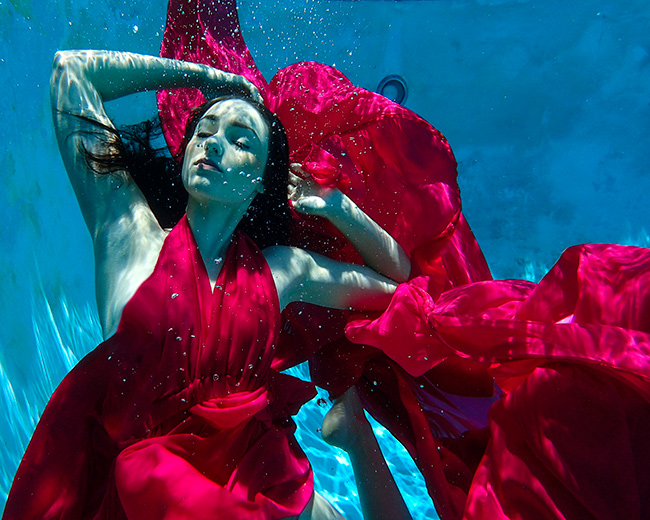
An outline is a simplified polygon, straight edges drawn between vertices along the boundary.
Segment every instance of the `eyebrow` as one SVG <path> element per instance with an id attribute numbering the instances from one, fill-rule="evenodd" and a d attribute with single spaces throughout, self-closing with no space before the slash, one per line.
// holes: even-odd
<path id="1" fill-rule="evenodd" d="M 260 137 L 254 129 L 250 126 L 242 122 L 236 120 L 232 122 L 232 125 L 238 127 L 251 131 L 259 141 L 261 141 Z M 212 115 L 204 115 L 199 123 L 204 120 L 208 120 L 216 122 L 219 120 L 219 117 Z"/>

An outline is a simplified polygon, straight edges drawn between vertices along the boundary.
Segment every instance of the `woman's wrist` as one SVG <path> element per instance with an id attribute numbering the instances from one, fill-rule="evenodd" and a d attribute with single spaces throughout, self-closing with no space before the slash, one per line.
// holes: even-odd
<path id="1" fill-rule="evenodd" d="M 338 190 L 333 190 L 329 196 L 327 201 L 326 210 L 324 216 L 336 227 L 341 231 L 344 232 L 344 228 L 348 228 L 354 216 L 354 212 L 358 210 L 357 206 L 349 197 Z"/>

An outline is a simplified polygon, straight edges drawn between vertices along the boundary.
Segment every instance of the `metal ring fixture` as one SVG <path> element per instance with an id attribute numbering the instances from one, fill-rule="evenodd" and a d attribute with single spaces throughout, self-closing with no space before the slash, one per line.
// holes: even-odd
<path id="1" fill-rule="evenodd" d="M 400 75 L 388 75 L 381 80 L 377 88 L 378 93 L 399 104 L 403 104 L 406 100 L 408 95 L 408 90 L 406 82 Z"/>

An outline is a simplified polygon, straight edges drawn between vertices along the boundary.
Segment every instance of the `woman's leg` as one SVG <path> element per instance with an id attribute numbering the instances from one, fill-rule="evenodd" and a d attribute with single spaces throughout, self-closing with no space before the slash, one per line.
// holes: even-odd
<path id="1" fill-rule="evenodd" d="M 322 428 L 322 434 L 325 441 L 346 451 L 350 458 L 358 488 L 364 520 L 411 520 L 411 516 L 384 459 L 370 424 L 365 416 L 363 407 L 356 390 L 352 387 L 336 401 L 324 420 Z"/>
<path id="2" fill-rule="evenodd" d="M 346 520 L 326 499 L 322 497 L 319 493 L 315 492 L 308 504 L 297 520 Z"/>

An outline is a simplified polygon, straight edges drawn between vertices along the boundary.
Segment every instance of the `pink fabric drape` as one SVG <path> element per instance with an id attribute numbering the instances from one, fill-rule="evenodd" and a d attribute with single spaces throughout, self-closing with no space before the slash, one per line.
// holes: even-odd
<path id="1" fill-rule="evenodd" d="M 289 418 L 314 394 L 313 386 L 271 370 L 280 324 L 279 304 L 270 271 L 260 251 L 246 236 L 238 235 L 231 246 L 213 291 L 188 223 L 184 217 L 167 238 L 154 271 L 126 305 L 117 333 L 82 360 L 61 383 L 44 412 L 19 469 L 5 509 L 5 519 L 84 519 L 177 520 L 190 518 L 277 519 L 300 514 L 313 493 L 313 479 L 309 463 L 293 438 L 293 424 Z"/>

